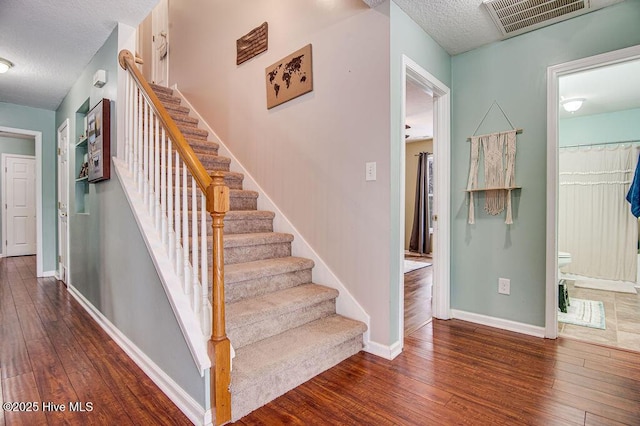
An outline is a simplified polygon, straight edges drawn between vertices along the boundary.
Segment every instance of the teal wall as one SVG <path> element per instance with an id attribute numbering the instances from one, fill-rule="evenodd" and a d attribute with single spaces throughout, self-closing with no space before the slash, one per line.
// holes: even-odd
<path id="1" fill-rule="evenodd" d="M 0 156 L 3 154 L 11 154 L 35 156 L 35 144 L 34 139 L 26 139 L 6 137 L 0 137 Z M 0 255 L 2 252 L 3 254 L 4 246 L 1 242 L 4 241 L 2 237 L 2 228 L 0 225 Z M 5 210 L 0 208 L 0 224 L 2 221 L 2 215 Z M 3 184 L 2 180 L 4 175 L 0 173 L 0 189 Z M 0 206 L 2 206 L 4 202 L 2 199 L 2 195 L 0 190 Z"/>
<path id="2" fill-rule="evenodd" d="M 452 308 L 538 326 L 544 326 L 545 304 L 546 172 L 546 72 L 548 66 L 640 44 L 640 1 L 631 0 L 554 25 L 452 57 L 452 153 L 451 174 L 452 182 L 451 285 Z M 518 149 L 516 165 L 516 182 L 524 188 L 514 196 L 514 225 L 504 225 L 504 213 L 497 217 L 489 216 L 483 212 L 484 197 L 480 194 L 476 200 L 476 224 L 467 225 L 467 201 L 463 190 L 466 186 L 469 166 L 469 145 L 465 138 L 471 136 L 494 100 L 498 101 L 515 126 L 524 129 L 524 133 L 518 136 Z M 495 107 L 477 133 L 479 134 L 506 129 L 510 126 Z M 498 277 L 511 278 L 511 296 L 499 295 L 497 290 Z"/>
<path id="3" fill-rule="evenodd" d="M 401 113 L 401 95 L 404 89 L 402 85 L 403 67 L 403 55 L 407 56 L 444 84 L 451 88 L 451 57 L 403 11 L 391 0 L 390 5 L 390 32 L 391 36 L 390 79 L 390 100 L 391 122 L 390 149 L 391 204 L 390 217 L 391 236 L 390 241 L 390 322 L 390 343 L 400 340 L 398 319 L 403 314 L 399 312 L 400 267 L 398 251 L 401 243 L 404 239 L 404 229 L 400 229 L 400 186 L 405 177 L 401 175 L 401 147 L 405 142 L 401 136 L 404 125 Z"/>
<path id="4" fill-rule="evenodd" d="M 567 118 L 559 120 L 559 146 L 588 145 L 608 142 L 629 141 L 636 141 L 640 140 L 640 108 L 590 115 Z"/>
<path id="5" fill-rule="evenodd" d="M 9 127 L 25 130 L 37 131 L 42 133 L 42 213 L 42 251 L 43 272 L 47 273 L 56 269 L 57 245 L 56 235 L 57 231 L 57 207 L 56 172 L 57 162 L 55 134 L 56 134 L 55 115 L 53 111 L 12 104 L 0 102 L 0 126 Z"/>
<path id="6" fill-rule="evenodd" d="M 76 214 L 74 197 L 75 191 L 75 181 L 71 178 L 69 216 L 71 240 L 70 266 L 71 274 L 71 285 L 81 293 L 112 323 L 190 395 L 204 407 L 209 403 L 205 399 L 205 379 L 201 377 L 191 355 L 117 176 L 112 165 L 110 180 L 90 185 L 86 200 L 88 214 Z M 76 141 L 76 112 L 89 97 L 91 108 L 104 97 L 111 100 L 112 157 L 116 154 L 117 78 L 118 30 L 116 29 L 87 66 L 56 112 L 56 126 L 69 117 L 72 141 Z M 107 83 L 101 90 L 92 86 L 92 76 L 99 69 L 107 70 Z M 70 153 L 71 176 L 74 176 L 75 150 L 72 146 Z"/>

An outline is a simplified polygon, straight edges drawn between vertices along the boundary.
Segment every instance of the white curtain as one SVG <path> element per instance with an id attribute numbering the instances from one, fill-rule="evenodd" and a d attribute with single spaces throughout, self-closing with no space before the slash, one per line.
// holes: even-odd
<path id="1" fill-rule="evenodd" d="M 584 276 L 611 280 L 636 281 L 638 232 L 638 220 L 630 213 L 630 205 L 625 199 L 634 174 L 638 152 L 635 146 L 625 145 L 609 145 L 602 146 L 560 149 L 559 170 L 558 251 L 569 252 L 573 262 L 562 270 L 566 272 Z"/>

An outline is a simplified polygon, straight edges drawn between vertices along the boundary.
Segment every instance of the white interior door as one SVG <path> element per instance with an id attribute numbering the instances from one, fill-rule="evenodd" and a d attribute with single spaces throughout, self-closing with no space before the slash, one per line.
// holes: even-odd
<path id="1" fill-rule="evenodd" d="M 58 251 L 59 255 L 58 260 L 58 278 L 62 281 L 66 283 L 68 274 L 68 189 L 69 184 L 68 180 L 69 170 L 68 166 L 69 126 L 69 121 L 67 119 L 58 129 Z"/>
<path id="2" fill-rule="evenodd" d="M 168 20 L 168 0 L 160 0 L 158 4 L 152 11 L 152 78 L 153 82 L 164 87 L 168 85 L 168 53 L 169 49 Z"/>
<path id="3" fill-rule="evenodd" d="M 36 169 L 35 156 L 11 155 L 3 155 L 4 163 L 5 213 L 4 217 L 6 226 L 5 241 L 5 256 L 35 255 L 37 250 L 36 227 L 36 187 L 35 183 Z"/>

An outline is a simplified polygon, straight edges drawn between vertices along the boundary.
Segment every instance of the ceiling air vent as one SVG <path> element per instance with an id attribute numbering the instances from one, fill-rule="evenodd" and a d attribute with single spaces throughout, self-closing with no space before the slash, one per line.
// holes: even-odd
<path id="1" fill-rule="evenodd" d="M 583 14 L 613 3 L 617 1 L 577 0 L 488 0 L 483 2 L 494 22 L 500 30 L 505 38 L 520 34 Z M 606 3 L 593 6 L 592 3 Z"/>

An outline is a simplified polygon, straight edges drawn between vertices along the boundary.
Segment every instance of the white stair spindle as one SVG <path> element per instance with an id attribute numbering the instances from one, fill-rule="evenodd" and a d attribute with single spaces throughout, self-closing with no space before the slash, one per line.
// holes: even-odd
<path id="1" fill-rule="evenodd" d="M 149 136 L 150 132 L 149 119 L 149 105 L 145 100 L 144 107 L 144 119 L 143 124 L 144 130 L 143 155 L 143 201 L 146 208 L 148 209 L 149 186 Z"/>
<path id="2" fill-rule="evenodd" d="M 160 185 L 160 151 L 159 128 L 159 120 L 155 116 L 154 149 L 153 147 L 154 157 L 154 179 L 153 192 L 155 200 L 153 209 L 154 213 L 156 230 L 161 233 L 160 206 L 160 194 L 161 190 Z"/>
<path id="3" fill-rule="evenodd" d="M 137 170 L 137 188 L 139 193 L 143 192 L 143 130 L 144 125 L 143 118 L 143 112 L 144 108 L 143 97 L 140 92 L 139 97 L 138 115 L 139 113 L 138 122 L 138 137 Z"/>
<path id="4" fill-rule="evenodd" d="M 192 283 L 193 289 L 192 308 L 197 315 L 200 311 L 200 305 L 199 276 L 199 255 L 198 226 L 197 193 L 197 186 L 196 181 L 192 176 L 191 181 L 191 217 L 192 227 L 191 231 L 192 237 L 191 236 L 192 250 Z"/>
<path id="5" fill-rule="evenodd" d="M 210 314 L 210 303 L 208 299 L 209 280 L 208 273 L 208 240 L 207 219 L 206 198 L 204 193 L 200 191 L 200 203 L 201 241 L 201 296 L 201 326 L 205 336 L 209 336 L 211 332 L 210 329 L 211 325 Z"/>
<path id="6" fill-rule="evenodd" d="M 188 193 L 187 178 L 187 168 L 185 164 L 182 164 L 182 235 L 183 258 L 184 260 L 184 288 L 186 294 L 191 294 L 191 271 L 189 259 L 189 241 L 188 218 L 188 208 L 187 197 Z"/>
<path id="7" fill-rule="evenodd" d="M 174 213 L 175 215 L 174 205 L 175 193 L 174 178 L 172 143 L 171 139 L 167 136 L 167 214 L 167 227 L 169 243 L 169 250 L 168 252 L 172 262 L 177 271 L 176 256 L 176 245 L 174 223 Z"/>
<path id="8" fill-rule="evenodd" d="M 161 229 L 161 240 L 168 250 L 167 214 L 167 172 L 167 151 L 166 136 L 164 128 L 162 128 L 161 135 L 161 177 L 160 185 L 161 191 L 160 201 Z"/>
<path id="9" fill-rule="evenodd" d="M 138 170 L 138 155 L 139 133 L 139 90 L 136 87 L 134 97 L 134 116 L 133 131 L 134 135 L 133 139 L 132 166 L 133 164 L 132 170 L 134 182 L 137 184 Z"/>
<path id="10" fill-rule="evenodd" d="M 180 174 L 180 160 L 179 155 L 176 150 L 175 159 L 175 165 L 174 176 L 175 190 L 174 194 L 175 198 L 174 206 L 174 222 L 175 244 L 176 272 L 179 277 L 183 277 L 183 263 L 181 233 L 181 217 L 180 213 L 181 209 L 181 193 L 180 191 L 181 187 L 180 183 L 181 179 Z"/>

